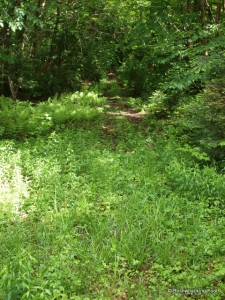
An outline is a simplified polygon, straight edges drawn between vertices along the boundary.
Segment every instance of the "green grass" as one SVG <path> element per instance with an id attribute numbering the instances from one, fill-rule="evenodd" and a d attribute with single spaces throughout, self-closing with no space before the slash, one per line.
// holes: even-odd
<path id="1" fill-rule="evenodd" d="M 108 120 L 100 108 L 105 102 L 92 96 L 90 101 L 83 104 L 76 95 L 38 105 L 31 114 L 24 117 L 27 124 L 43 113 L 48 113 L 55 122 L 47 130 L 36 122 L 42 136 L 32 134 L 31 127 L 23 127 L 23 132 L 29 134 L 29 138 L 23 139 L 15 138 L 0 140 L 0 228 L 0 300 L 33 299 L 63 299 L 90 300 L 135 299 L 139 300 L 164 299 L 223 299 L 225 274 L 224 205 L 225 194 L 224 175 L 218 174 L 212 166 L 203 166 L 198 163 L 198 158 L 185 151 L 180 151 L 181 146 L 172 133 L 166 137 L 154 135 L 151 128 L 146 128 L 146 124 L 137 125 L 120 118 Z M 205 293 L 192 294 L 178 293 L 167 291 L 173 289 L 207 290 Z M 83 110 L 83 116 L 71 119 L 70 111 L 73 107 L 74 115 Z M 16 105 L 15 119 L 23 110 Z M 102 127 L 112 126 L 112 131 L 104 131 Z M 74 108 L 74 101 L 79 104 Z"/>

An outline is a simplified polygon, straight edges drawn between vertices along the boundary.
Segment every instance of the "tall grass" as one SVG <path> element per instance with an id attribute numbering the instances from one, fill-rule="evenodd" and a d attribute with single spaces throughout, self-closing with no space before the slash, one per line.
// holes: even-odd
<path id="1" fill-rule="evenodd" d="M 179 142 L 172 137 L 157 139 L 151 135 L 151 129 L 144 131 L 122 119 L 114 120 L 114 134 L 113 138 L 102 130 L 102 126 L 108 123 L 103 114 L 97 121 L 87 118 L 74 124 L 73 119 L 63 127 L 59 127 L 42 136 L 31 137 L 24 140 L 13 139 L 0 141 L 0 159 L 1 163 L 0 182 L 0 228 L 0 299 L 94 299 L 98 300 L 117 299 L 197 299 L 223 299 L 224 277 L 224 198 L 225 194 L 224 175 L 218 174 L 214 168 L 199 166 L 193 156 L 179 150 Z M 57 104 L 61 108 L 61 101 L 53 106 L 53 101 L 34 108 L 41 111 L 43 106 L 50 115 L 63 117 L 64 112 L 56 113 Z M 167 291 L 172 289 L 195 289 L 206 290 L 205 293 L 180 294 Z M 91 105 L 97 115 L 101 112 L 93 107 L 94 99 Z M 151 139 L 151 147 L 146 143 Z"/>

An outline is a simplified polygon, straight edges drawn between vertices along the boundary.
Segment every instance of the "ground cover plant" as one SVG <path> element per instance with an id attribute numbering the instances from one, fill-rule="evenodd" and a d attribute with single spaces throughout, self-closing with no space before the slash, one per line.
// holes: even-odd
<path id="1" fill-rule="evenodd" d="M 89 92 L 79 92 L 69 95 L 65 95 L 58 101 L 54 98 L 42 103 L 35 105 L 27 101 L 21 102 L 19 101 L 15 102 L 10 99 L 2 97 L 0 99 L 0 116 L 1 120 L 0 131 L 0 135 L 4 137 L 13 137 L 22 138 L 30 136 L 36 136 L 41 134 L 48 133 L 58 127 L 64 127 L 67 122 L 78 121 L 92 120 L 98 117 L 99 111 L 93 108 L 105 103 L 106 99 L 102 97 L 98 97 L 97 93 Z"/>
<path id="2" fill-rule="evenodd" d="M 113 300 L 198 299 L 225 300 L 225 238 L 224 234 L 225 188 L 224 182 L 225 158 L 225 105 L 225 0 L 163 0 L 87 0 L 52 1 L 0 0 L 0 243 L 0 300 L 39 299 Z"/>
<path id="3" fill-rule="evenodd" d="M 134 122 L 120 114 L 109 114 L 112 108 L 92 93 L 91 100 L 79 106 L 85 113 L 78 119 L 61 120 L 46 131 L 42 125 L 38 126 L 43 135 L 31 135 L 31 121 L 46 112 L 55 120 L 62 103 L 70 108 L 78 97 L 77 94 L 59 100 L 55 100 L 33 107 L 21 103 L 9 104 L 16 108 L 10 112 L 16 116 L 21 112 L 33 110 L 26 118 L 27 127 L 23 127 L 23 139 L 13 135 L 0 141 L 0 158 L 1 162 L 0 183 L 1 187 L 0 196 L 0 266 L 0 299 L 97 299 L 206 299 L 223 299 L 225 270 L 224 251 L 224 201 L 225 195 L 224 174 L 218 173 L 213 166 L 204 165 L 205 160 L 193 150 L 188 152 L 179 141 L 171 128 L 165 127 L 160 134 L 146 126 L 146 121 Z M 89 114 L 91 108 L 94 112 Z"/>

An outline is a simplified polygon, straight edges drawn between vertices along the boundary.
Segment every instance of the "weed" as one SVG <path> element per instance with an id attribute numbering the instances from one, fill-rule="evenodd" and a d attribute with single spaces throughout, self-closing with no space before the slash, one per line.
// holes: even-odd
<path id="1" fill-rule="evenodd" d="M 134 124 L 120 118 L 115 118 L 111 125 L 115 131 L 116 143 L 113 137 L 102 133 L 103 119 L 99 118 L 99 111 L 95 106 L 104 105 L 102 101 L 89 94 L 82 103 L 77 94 L 64 96 L 61 103 L 54 99 L 34 107 L 29 104 L 6 104 L 29 112 L 29 116 L 12 112 L 13 116 L 28 120 L 32 127 L 27 126 L 26 132 L 33 135 L 35 126 L 45 135 L 22 139 L 0 140 L 0 159 L 1 163 L 0 180 L 1 189 L 0 196 L 1 207 L 0 212 L 0 263 L 1 267 L 0 286 L 0 299 L 87 299 L 186 299 L 196 297 L 191 294 L 168 293 L 173 289 L 207 290 L 207 299 L 222 299 L 224 278 L 224 196 L 224 175 L 218 174 L 213 167 L 198 164 L 202 159 L 187 147 L 183 149 L 172 130 L 157 137 L 148 130 L 142 130 L 141 125 Z M 203 293 L 197 295 L 199 299 L 205 299 Z M 66 126 L 53 130 L 54 126 Z"/>

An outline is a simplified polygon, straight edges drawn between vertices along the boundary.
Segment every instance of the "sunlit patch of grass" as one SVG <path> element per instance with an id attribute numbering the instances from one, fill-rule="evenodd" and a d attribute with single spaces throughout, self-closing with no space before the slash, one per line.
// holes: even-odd
<path id="1" fill-rule="evenodd" d="M 219 174 L 211 167 L 199 167 L 194 158 L 177 150 L 179 142 L 169 137 L 157 140 L 126 120 L 114 119 L 109 125 L 114 129 L 113 134 L 106 133 L 102 128 L 103 124 L 107 125 L 107 120 L 89 121 L 82 125 L 83 120 L 72 122 L 62 130 L 56 130 L 46 135 L 24 140 L 0 141 L 1 174 L 0 179 L 3 189 L 0 194 L 10 207 L 14 199 L 19 199 L 19 217 L 11 218 L 13 212 L 1 213 L 0 250 L 0 299 L 97 299 L 181 299 L 180 295 L 168 294 L 168 289 L 174 288 L 217 289 L 217 294 L 207 293 L 208 299 L 223 300 L 224 260 L 224 220 L 223 213 L 224 185 L 224 175 Z M 63 108 L 59 105 L 54 112 L 60 116 Z M 182 295 L 183 299 L 188 299 L 189 295 Z M 205 299 L 203 293 L 198 299 Z"/>
<path id="2" fill-rule="evenodd" d="M 6 144 L 0 147 L 1 154 L 0 159 L 1 159 L 0 180 L 0 216 L 4 217 L 4 215 L 9 216 L 7 217 L 23 216 L 22 206 L 23 206 L 25 200 L 29 197 L 30 193 L 29 186 L 29 180 L 22 174 L 23 172 L 22 168 L 17 164 L 20 160 L 20 149 L 15 154 L 11 150 L 10 144 Z"/>

